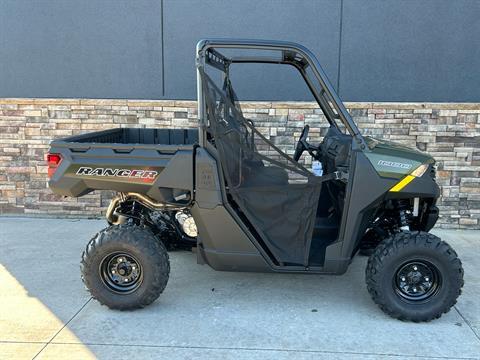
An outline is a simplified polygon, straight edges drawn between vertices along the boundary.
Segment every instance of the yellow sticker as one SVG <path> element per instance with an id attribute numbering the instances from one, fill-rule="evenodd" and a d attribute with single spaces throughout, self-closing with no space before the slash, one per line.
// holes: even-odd
<path id="1" fill-rule="evenodd" d="M 392 192 L 398 192 L 400 191 L 412 181 L 415 177 L 411 175 L 408 175 L 404 178 L 390 189 L 389 191 Z"/>

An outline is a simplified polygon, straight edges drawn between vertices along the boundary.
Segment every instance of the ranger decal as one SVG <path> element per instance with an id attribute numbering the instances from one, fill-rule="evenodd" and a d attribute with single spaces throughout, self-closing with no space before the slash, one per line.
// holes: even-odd
<path id="1" fill-rule="evenodd" d="M 148 182 L 153 182 L 159 172 L 151 170 L 131 169 L 125 169 L 103 168 L 80 167 L 77 171 L 75 175 L 86 176 L 113 177 L 117 177 L 142 180 Z"/>

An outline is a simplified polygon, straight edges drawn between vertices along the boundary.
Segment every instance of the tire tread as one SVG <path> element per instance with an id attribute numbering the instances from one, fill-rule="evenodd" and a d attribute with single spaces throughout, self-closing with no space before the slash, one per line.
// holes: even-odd
<path id="1" fill-rule="evenodd" d="M 166 287 L 169 278 L 170 268 L 169 257 L 165 247 L 147 227 L 130 224 L 123 224 L 121 225 L 113 225 L 100 231 L 90 239 L 82 255 L 80 265 L 82 280 L 93 298 L 112 309 L 123 310 L 130 310 L 144 307 L 150 304 L 157 299 Z M 137 248 L 154 262 L 153 267 L 153 280 L 144 293 L 135 303 L 127 304 L 120 302 L 116 303 L 110 299 L 105 299 L 93 278 L 97 273 L 94 268 L 94 254 L 107 244 L 116 242 L 119 243 L 127 243 Z M 124 296 L 114 294 L 112 296 Z"/>
<path id="2" fill-rule="evenodd" d="M 366 269 L 366 280 L 367 288 L 374 302 L 387 314 L 394 318 L 407 321 L 420 322 L 426 322 L 440 317 L 443 313 L 447 313 L 456 303 L 458 297 L 461 293 L 464 284 L 462 263 L 458 258 L 456 252 L 451 248 L 449 244 L 432 234 L 419 231 L 414 232 L 400 232 L 382 241 L 378 246 L 374 253 L 369 257 Z M 390 256 L 394 256 L 403 248 L 409 248 L 411 247 L 424 247 L 440 253 L 447 259 L 454 274 L 457 285 L 455 289 L 448 289 L 451 293 L 448 298 L 448 303 L 444 304 L 443 311 L 424 315 L 412 314 L 403 314 L 395 310 L 393 306 L 389 303 L 379 287 L 380 281 L 379 277 L 383 270 L 385 263 Z"/>

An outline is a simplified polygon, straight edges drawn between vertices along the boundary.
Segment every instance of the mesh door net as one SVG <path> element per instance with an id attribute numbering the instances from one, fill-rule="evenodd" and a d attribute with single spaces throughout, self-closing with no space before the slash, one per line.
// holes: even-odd
<path id="1" fill-rule="evenodd" d="M 308 265 L 308 251 L 313 229 L 321 186 L 321 182 L 306 169 L 287 156 L 268 140 L 253 126 L 252 122 L 244 118 L 241 112 L 225 94 L 213 82 L 206 74 L 202 72 L 209 129 L 212 141 L 218 150 L 229 193 L 240 209 L 262 238 L 267 247 L 280 263 L 287 264 Z"/>

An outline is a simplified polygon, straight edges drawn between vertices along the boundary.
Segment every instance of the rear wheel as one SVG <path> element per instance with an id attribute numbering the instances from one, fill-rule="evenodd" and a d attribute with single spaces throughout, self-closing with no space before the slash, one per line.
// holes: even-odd
<path id="1" fill-rule="evenodd" d="M 374 300 L 384 312 L 397 319 L 419 322 L 432 320 L 449 311 L 456 302 L 464 282 L 462 265 L 455 252 L 448 244 L 432 234 L 421 232 L 401 232 L 381 242 L 369 259 L 366 271 L 366 281 L 368 290 Z"/>
<path id="2" fill-rule="evenodd" d="M 90 240 L 83 254 L 81 264 L 82 279 L 93 297 L 103 304 L 112 309 L 127 310 L 141 308 L 155 301 L 163 291 L 168 281 L 170 268 L 168 255 L 165 247 L 148 228 L 129 224 L 111 226 L 101 231 Z"/>

